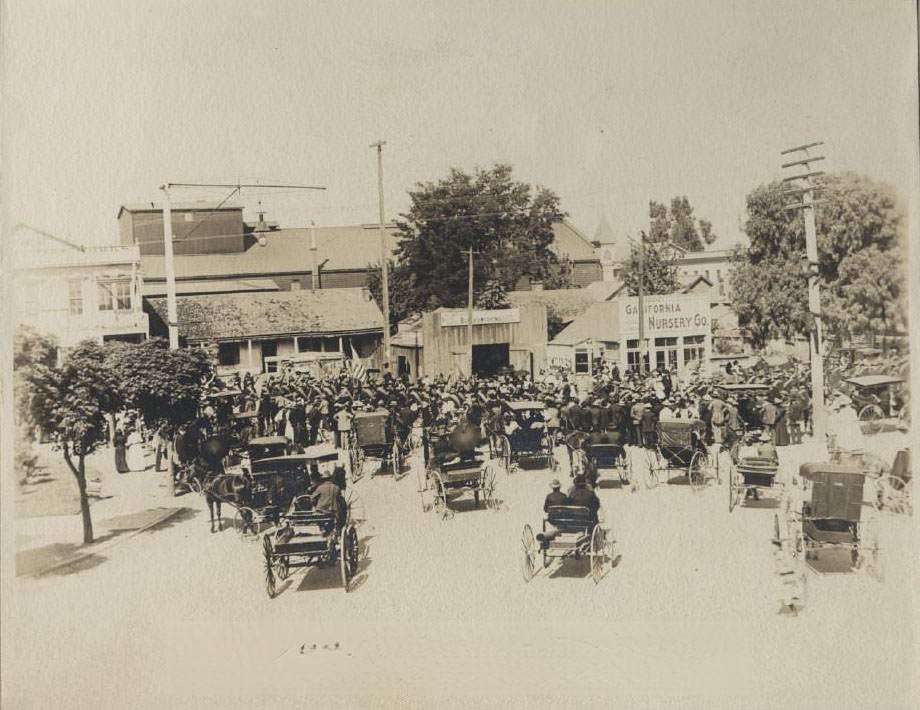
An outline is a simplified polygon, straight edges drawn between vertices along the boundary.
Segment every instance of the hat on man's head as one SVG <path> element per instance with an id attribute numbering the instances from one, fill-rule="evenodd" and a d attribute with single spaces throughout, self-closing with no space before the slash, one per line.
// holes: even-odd
<path id="1" fill-rule="evenodd" d="M 758 436 L 759 441 L 766 442 L 771 441 L 772 438 L 769 433 L 765 430 L 760 433 L 759 438 Z"/>
<path id="2" fill-rule="evenodd" d="M 558 489 L 562 486 L 561 485 L 560 481 L 557 479 L 553 479 L 551 483 L 551 488 L 554 489 Z"/>
<path id="3" fill-rule="evenodd" d="M 577 486 L 586 484 L 586 478 L 583 474 L 579 474 L 574 477 L 574 484 Z"/>

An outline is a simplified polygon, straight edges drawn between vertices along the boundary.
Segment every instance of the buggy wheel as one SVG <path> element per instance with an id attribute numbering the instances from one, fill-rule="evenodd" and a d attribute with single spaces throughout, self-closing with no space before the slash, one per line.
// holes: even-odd
<path id="1" fill-rule="evenodd" d="M 195 478 L 191 478 L 188 482 L 188 487 L 193 493 L 200 494 L 203 492 L 203 487 L 199 479 Z"/>
<path id="2" fill-rule="evenodd" d="M 536 565 L 537 547 L 535 538 L 530 524 L 525 524 L 522 534 L 523 557 L 522 562 L 522 572 L 525 582 L 529 582 L 536 573 Z M 544 552 L 544 566 L 546 558 Z"/>
<path id="3" fill-rule="evenodd" d="M 432 471 L 432 478 L 434 485 L 434 490 L 433 507 L 437 515 L 443 520 L 449 517 L 451 513 L 448 505 L 447 492 L 442 479 L 437 471 Z"/>
<path id="4" fill-rule="evenodd" d="M 603 576 L 604 566 L 608 558 L 605 530 L 598 524 L 594 528 L 591 539 L 590 556 L 590 567 L 591 575 L 595 583 L 598 583 Z"/>
<path id="5" fill-rule="evenodd" d="M 727 484 L 729 496 L 729 512 L 731 513 L 738 503 L 740 491 L 735 487 L 735 478 L 736 474 L 733 465 L 729 471 L 727 479 Z M 776 518 L 776 539 L 779 540 L 778 527 L 778 515 Z"/>
<path id="6" fill-rule="evenodd" d="M 429 507 L 425 502 L 425 494 L 428 490 L 428 477 L 427 468 L 423 467 L 416 468 L 417 482 L 417 491 L 419 495 L 422 511 L 423 513 L 428 511 Z"/>
<path id="7" fill-rule="evenodd" d="M 706 485 L 706 470 L 708 467 L 708 456 L 704 453 L 700 451 L 696 451 L 692 456 L 688 468 L 688 481 L 692 489 L 696 491 L 702 490 Z"/>
<path id="8" fill-rule="evenodd" d="M 276 593 L 275 578 L 273 569 L 274 565 L 273 556 L 273 548 L 270 536 L 266 535 L 263 540 L 264 576 L 266 591 L 270 599 L 274 598 Z"/>
<path id="9" fill-rule="evenodd" d="M 236 509 L 233 520 L 234 528 L 239 534 L 243 540 L 250 541 L 254 540 L 258 538 L 258 533 L 256 520 L 257 518 L 256 512 L 251 508 L 245 506 L 241 506 Z"/>
<path id="10" fill-rule="evenodd" d="M 361 525 L 367 521 L 366 511 L 361 497 L 354 488 L 349 488 L 346 494 L 346 501 L 348 513 L 348 520 L 357 527 Z"/>
<path id="11" fill-rule="evenodd" d="M 283 581 L 289 576 L 289 558 L 285 554 L 284 556 L 278 556 L 275 560 L 274 571 L 277 578 Z"/>
<path id="12" fill-rule="evenodd" d="M 880 407 L 874 404 L 869 404 L 860 410 L 858 417 L 861 424 L 862 431 L 866 434 L 873 434 L 878 433 L 881 429 L 881 420 L 884 415 Z"/>
<path id="13" fill-rule="evenodd" d="M 647 489 L 652 489 L 657 487 L 660 483 L 659 473 L 660 467 L 657 451 L 653 453 L 648 449 L 641 449 L 646 460 L 647 472 L 645 483 Z"/>
<path id="14" fill-rule="evenodd" d="M 507 436 L 502 436 L 501 439 L 501 453 L 500 453 L 502 465 L 505 469 L 506 473 L 511 473 L 511 448 L 510 441 Z"/>
<path id="15" fill-rule="evenodd" d="M 888 474 L 880 477 L 876 482 L 877 494 L 877 507 L 896 514 L 911 513 L 909 494 L 909 485 L 900 477 Z"/>
<path id="16" fill-rule="evenodd" d="M 358 566 L 358 562 L 360 554 L 358 537 L 354 526 L 349 524 L 343 528 L 340 539 L 340 550 L 339 550 L 341 574 L 344 588 L 346 592 L 350 591 L 350 583 L 356 574 Z"/>
<path id="17" fill-rule="evenodd" d="M 395 440 L 391 446 L 390 453 L 390 462 L 394 478 L 400 478 L 402 467 L 402 462 L 401 449 L 398 440 Z"/>
<path id="18" fill-rule="evenodd" d="M 780 545 L 782 544 L 782 540 L 780 532 L 780 526 L 779 517 L 778 513 L 774 513 L 774 520 L 773 541 Z"/>

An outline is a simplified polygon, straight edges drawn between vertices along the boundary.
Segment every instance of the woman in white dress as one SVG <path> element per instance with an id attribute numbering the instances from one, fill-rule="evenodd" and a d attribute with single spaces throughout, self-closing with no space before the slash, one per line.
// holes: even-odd
<path id="1" fill-rule="evenodd" d="M 136 428 L 132 430 L 127 439 L 127 461 L 129 470 L 134 471 L 144 471 L 146 467 L 145 456 L 143 445 L 143 440 L 138 429 Z"/>

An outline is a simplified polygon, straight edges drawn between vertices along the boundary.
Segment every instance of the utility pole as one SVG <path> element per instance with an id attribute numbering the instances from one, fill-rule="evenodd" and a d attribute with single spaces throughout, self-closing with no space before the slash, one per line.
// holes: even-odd
<path id="1" fill-rule="evenodd" d="M 178 323 L 174 259 L 173 250 L 173 236 L 171 218 L 171 208 L 169 191 L 170 185 L 168 183 L 161 186 L 163 194 L 164 260 L 167 296 L 167 319 L 169 348 L 175 350 L 179 348 L 178 331 Z"/>
<path id="2" fill-rule="evenodd" d="M 219 207 L 233 195 L 243 188 L 248 188 L 296 190 L 326 190 L 324 186 L 267 184 L 243 184 L 239 182 L 235 184 L 213 183 L 165 183 L 159 187 L 164 193 L 163 206 L 164 253 L 164 266 L 167 290 L 167 315 L 170 349 L 178 349 L 178 321 L 176 299 L 175 270 L 173 248 L 173 237 L 171 217 L 170 189 L 175 187 L 182 188 L 231 188 L 232 192 L 220 203 Z M 201 223 L 184 236 L 189 237 Z"/>
<path id="3" fill-rule="evenodd" d="M 814 206 L 825 200 L 815 200 L 814 193 L 821 188 L 814 184 L 814 178 L 824 173 L 812 169 L 812 164 L 826 159 L 823 155 L 814 155 L 814 149 L 823 145 L 822 140 L 781 151 L 781 155 L 795 154 L 796 160 L 781 165 L 783 169 L 794 168 L 806 172 L 785 178 L 783 182 L 794 184 L 785 194 L 800 196 L 801 201 L 787 206 L 787 210 L 802 210 L 804 218 L 808 275 L 808 305 L 813 321 L 809 330 L 809 346 L 811 377 L 813 437 L 820 442 L 824 442 L 827 429 L 827 415 L 824 396 L 823 349 L 817 242 Z"/>
<path id="4" fill-rule="evenodd" d="M 468 254 L 468 302 L 467 313 L 468 317 L 467 332 L 467 337 L 469 352 L 469 376 L 473 376 L 473 296 L 474 276 L 473 265 L 474 267 L 473 255 L 481 253 L 470 248 L 461 252 Z"/>
<path id="5" fill-rule="evenodd" d="M 379 220 L 378 226 L 380 246 L 381 280 L 383 307 L 383 318 L 384 326 L 383 330 L 384 342 L 384 373 L 388 373 L 390 369 L 391 358 L 390 337 L 390 311 L 388 279 L 388 257 L 385 238 L 384 227 L 385 218 L 384 205 L 382 148 L 387 142 L 379 140 L 369 146 L 377 149 Z"/>
<path id="6" fill-rule="evenodd" d="M 639 263 L 638 304 L 638 327 L 639 375 L 645 374 L 645 344 L 644 321 L 645 316 L 644 309 L 644 277 L 645 255 L 645 233 L 640 231 Z"/>
<path id="7" fill-rule="evenodd" d="M 311 291 L 315 294 L 317 287 L 318 274 L 317 263 L 317 250 L 315 234 L 315 222 L 311 221 L 311 230 L 310 228 L 311 244 L 310 248 L 312 260 L 311 283 Z"/>

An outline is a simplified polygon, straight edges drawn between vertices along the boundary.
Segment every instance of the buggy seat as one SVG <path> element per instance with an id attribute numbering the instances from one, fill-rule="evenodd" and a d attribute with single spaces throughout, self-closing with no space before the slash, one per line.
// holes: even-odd
<path id="1" fill-rule="evenodd" d="M 596 524 L 589 509 L 583 506 L 549 506 L 546 521 L 561 533 L 588 535 Z"/>
<path id="2" fill-rule="evenodd" d="M 803 505 L 803 533 L 814 541 L 832 544 L 848 544 L 857 541 L 863 501 L 865 475 L 861 469 L 850 465 L 827 463 L 808 463 L 800 466 L 800 476 L 812 484 L 811 499 Z"/>

